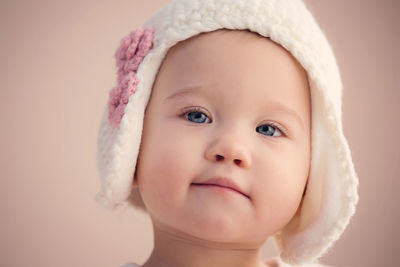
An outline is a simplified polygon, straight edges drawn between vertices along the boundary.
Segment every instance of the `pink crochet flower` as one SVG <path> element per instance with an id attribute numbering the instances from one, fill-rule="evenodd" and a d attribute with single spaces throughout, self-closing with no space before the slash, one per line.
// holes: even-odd
<path id="1" fill-rule="evenodd" d="M 112 127 L 118 127 L 125 112 L 125 108 L 131 95 L 135 93 L 139 80 L 135 75 L 140 64 L 152 47 L 153 43 L 154 31 L 151 27 L 146 29 L 139 29 L 130 33 L 127 37 L 123 38 L 119 47 L 115 54 L 116 63 L 118 70 L 117 86 L 110 91 L 108 107 L 108 116 L 109 122 Z"/>

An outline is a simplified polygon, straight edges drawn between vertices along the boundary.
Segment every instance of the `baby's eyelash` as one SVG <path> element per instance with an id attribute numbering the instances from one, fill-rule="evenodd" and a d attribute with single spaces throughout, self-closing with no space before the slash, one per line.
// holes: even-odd
<path id="1" fill-rule="evenodd" d="M 185 108 L 180 112 L 183 114 L 185 114 L 191 112 L 199 112 L 197 111 L 203 112 L 203 110 L 199 107 L 187 107 L 189 108 Z"/>
<path id="2" fill-rule="evenodd" d="M 180 112 L 180 116 L 184 116 L 191 112 L 199 112 L 203 113 L 209 117 L 210 116 L 208 116 L 206 111 L 199 107 L 187 107 L 189 108 L 185 108 Z M 210 119 L 211 121 L 211 118 Z"/>

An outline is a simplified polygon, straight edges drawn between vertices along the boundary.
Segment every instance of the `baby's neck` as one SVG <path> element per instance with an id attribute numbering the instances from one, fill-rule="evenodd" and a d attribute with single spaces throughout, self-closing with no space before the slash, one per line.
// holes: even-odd
<path id="1" fill-rule="evenodd" d="M 212 243 L 204 240 L 193 238 L 188 238 L 178 234 L 171 233 L 168 231 L 161 230 L 157 227 L 153 227 L 154 231 L 154 248 L 151 255 L 142 267 L 198 267 L 202 266 L 213 267 L 219 267 L 223 266 L 232 267 L 266 267 L 267 265 L 261 261 L 260 257 L 261 245 L 255 245 L 251 246 L 247 245 L 230 244 Z"/>

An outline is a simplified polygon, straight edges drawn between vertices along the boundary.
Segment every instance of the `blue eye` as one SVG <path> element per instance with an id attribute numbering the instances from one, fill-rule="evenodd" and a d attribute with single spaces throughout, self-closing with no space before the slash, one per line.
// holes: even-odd
<path id="1" fill-rule="evenodd" d="M 263 124 L 265 125 L 258 126 L 256 129 L 256 131 L 264 135 L 269 136 L 282 136 L 282 134 L 281 130 L 277 127 L 273 126 L 269 124 Z M 280 135 L 275 135 L 277 133 Z"/>
<path id="2" fill-rule="evenodd" d="M 205 113 L 199 110 L 201 109 L 198 108 L 193 108 L 189 110 L 182 113 L 184 114 L 181 115 L 184 115 L 186 119 L 187 119 L 192 122 L 197 123 L 210 123 L 211 121 Z"/>

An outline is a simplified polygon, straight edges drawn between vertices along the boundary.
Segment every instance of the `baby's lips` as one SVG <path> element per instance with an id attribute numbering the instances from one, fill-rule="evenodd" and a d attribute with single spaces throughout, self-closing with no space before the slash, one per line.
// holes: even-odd
<path id="1" fill-rule="evenodd" d="M 249 195 L 242 189 L 231 179 L 224 177 L 214 177 L 207 179 L 192 183 L 194 185 L 217 185 L 217 186 L 229 188 L 235 191 L 236 191 L 250 199 Z"/>

